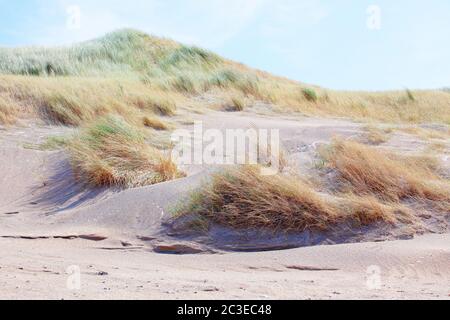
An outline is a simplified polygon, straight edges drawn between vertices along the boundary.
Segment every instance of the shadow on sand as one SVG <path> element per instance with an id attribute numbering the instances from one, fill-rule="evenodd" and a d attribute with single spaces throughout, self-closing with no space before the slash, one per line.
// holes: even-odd
<path id="1" fill-rule="evenodd" d="M 43 186 L 38 187 L 31 190 L 32 197 L 30 203 L 31 204 L 45 210 L 49 214 L 54 214 L 62 211 L 76 208 L 93 202 L 115 191 L 107 188 L 92 188 L 77 181 L 67 158 L 62 158 L 60 153 L 55 160 L 51 162 L 50 172 L 53 172 L 46 180 Z"/>

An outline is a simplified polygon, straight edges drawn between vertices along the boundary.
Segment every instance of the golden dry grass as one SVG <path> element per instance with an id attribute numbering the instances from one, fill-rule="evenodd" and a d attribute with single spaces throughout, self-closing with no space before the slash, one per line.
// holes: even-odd
<path id="1" fill-rule="evenodd" d="M 18 111 L 16 106 L 14 102 L 9 96 L 0 94 L 0 124 L 9 125 L 15 123 Z"/>
<path id="2" fill-rule="evenodd" d="M 135 121 L 134 113 L 155 112 L 169 115 L 173 113 L 175 105 L 180 99 L 194 101 L 196 96 L 209 92 L 219 92 L 219 96 L 227 96 L 231 92 L 239 97 L 239 103 L 232 104 L 238 110 L 255 101 L 262 101 L 273 105 L 273 112 L 296 112 L 318 116 L 336 116 L 360 120 L 371 120 L 396 123 L 415 123 L 434 122 L 450 124 L 450 93 L 441 90 L 374 92 L 346 92 L 329 90 L 316 86 L 308 85 L 266 73 L 220 57 L 213 53 L 199 48 L 185 46 L 172 41 L 149 36 L 134 30 L 122 30 L 92 41 L 66 48 L 52 48 L 0 49 L 0 72 L 9 76 L 0 76 L 0 91 L 10 91 L 15 100 L 25 101 L 29 107 L 36 107 L 51 121 L 71 125 L 79 125 L 104 114 L 116 113 Z M 230 101 L 223 99 L 222 105 Z M 240 101 L 246 101 L 245 106 Z"/>
<path id="3" fill-rule="evenodd" d="M 407 224 L 413 224 L 418 222 L 411 209 L 401 204 L 392 202 L 382 202 L 377 197 L 370 195 L 360 195 L 352 193 L 338 195 L 341 197 L 341 208 L 342 212 L 346 212 L 348 216 L 352 217 L 353 225 L 360 226 L 368 226 L 377 222 L 385 222 L 393 225 L 398 223 Z"/>
<path id="4" fill-rule="evenodd" d="M 366 195 L 374 195 L 381 199 L 396 202 L 407 199 L 417 199 L 450 202 L 450 182 L 441 178 L 435 171 L 436 165 L 426 161 L 422 158 L 412 157 L 401 157 L 367 146 L 352 141 L 336 140 L 324 156 L 330 167 L 338 173 L 338 178 L 343 187 L 358 193 Z"/>
<path id="5" fill-rule="evenodd" d="M 312 185 L 296 176 L 279 174 L 272 176 L 260 175 L 260 166 L 241 166 L 214 175 L 212 181 L 201 189 L 193 194 L 189 203 L 178 208 L 175 218 L 186 215 L 195 215 L 210 222 L 237 229 L 263 229 L 284 232 L 299 232 L 307 230 L 330 230 L 342 224 L 357 226 L 369 225 L 376 222 L 395 223 L 399 221 L 410 223 L 413 221 L 407 209 L 397 204 L 381 203 L 378 198 L 367 196 L 361 197 L 354 195 L 337 196 L 319 193 Z"/>
<path id="6" fill-rule="evenodd" d="M 300 232 L 306 230 L 319 230 L 324 231 L 345 226 L 354 227 L 369 226 L 379 223 L 395 226 L 407 225 L 414 229 L 423 227 L 420 210 L 430 210 L 438 214 L 450 215 L 450 181 L 440 174 L 441 167 L 438 160 L 430 156 L 410 156 L 394 154 L 352 141 L 336 139 L 332 145 L 321 151 L 321 155 L 325 160 L 327 171 L 331 170 L 335 173 L 325 180 L 299 176 L 293 172 L 266 176 L 260 174 L 261 166 L 247 166 L 235 167 L 214 175 L 211 182 L 192 194 L 190 202 L 181 206 L 175 214 L 175 219 L 188 215 L 201 218 L 203 224 L 214 223 L 236 229 L 265 229 L 277 232 Z"/>
<path id="7" fill-rule="evenodd" d="M 145 116 L 142 121 L 144 126 L 150 128 L 161 131 L 168 130 L 169 130 L 169 125 L 165 122 L 157 117 Z"/>
<path id="8" fill-rule="evenodd" d="M 367 126 L 365 129 L 365 137 L 368 143 L 375 145 L 379 145 L 389 141 L 390 137 L 391 130 L 389 129 L 381 129 L 377 127 L 373 126 Z"/>
<path id="9" fill-rule="evenodd" d="M 72 126 L 78 126 L 109 114 L 122 116 L 130 122 L 136 124 L 140 123 L 143 116 L 163 115 L 168 116 L 172 115 L 176 112 L 177 102 L 184 101 L 183 97 L 175 93 L 169 94 L 161 90 L 149 87 L 138 81 L 100 78 L 72 78 L 68 77 L 60 78 L 53 77 L 45 78 L 17 76 L 0 76 L 0 96 L 10 97 L 3 104 L 11 108 L 15 104 L 22 104 L 27 106 L 29 112 L 34 112 L 47 122 Z M 20 117 L 19 111 L 13 117 Z"/>
<path id="10" fill-rule="evenodd" d="M 450 139 L 450 127 L 446 130 L 439 130 L 427 128 L 423 128 L 415 126 L 409 126 L 411 127 L 399 128 L 396 130 L 409 134 L 414 135 L 424 140 L 437 139 L 441 140 L 445 140 Z"/>
<path id="11" fill-rule="evenodd" d="M 111 186 L 134 187 L 154 184 L 174 179 L 182 176 L 171 159 L 158 150 L 146 144 L 143 134 L 132 127 L 119 117 L 107 117 L 96 122 L 84 129 L 80 135 L 68 142 L 68 147 L 71 157 L 71 162 L 77 179 L 92 186 Z"/>
<path id="12" fill-rule="evenodd" d="M 246 103 L 245 98 L 239 97 L 240 96 L 235 96 L 233 97 L 232 97 L 225 107 L 226 112 L 227 111 L 238 112 L 245 111 L 243 110 L 247 107 Z"/>

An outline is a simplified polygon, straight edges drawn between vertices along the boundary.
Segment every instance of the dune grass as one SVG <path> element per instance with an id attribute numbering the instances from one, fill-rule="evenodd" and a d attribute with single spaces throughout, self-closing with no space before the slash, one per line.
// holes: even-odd
<path id="1" fill-rule="evenodd" d="M 410 127 L 399 128 L 396 130 L 409 134 L 414 135 L 418 137 L 423 140 L 430 140 L 434 139 L 445 140 L 450 139 L 450 128 L 439 130 L 428 128 L 424 128 L 416 126 L 408 126 Z"/>
<path id="2" fill-rule="evenodd" d="M 399 202 L 409 199 L 430 200 L 450 203 L 450 183 L 437 174 L 438 165 L 425 158 L 399 156 L 351 141 L 336 140 L 328 151 L 322 154 L 330 167 L 338 173 L 338 182 L 342 188 L 362 194 L 375 196 L 382 200 Z"/>
<path id="3" fill-rule="evenodd" d="M 14 108 L 14 105 L 22 104 L 26 106 L 28 112 L 33 112 L 46 122 L 71 126 L 79 126 L 106 115 L 111 114 L 119 115 L 127 119 L 131 123 L 140 123 L 143 116 L 152 116 L 156 115 L 171 116 L 175 114 L 178 103 L 185 101 L 181 95 L 167 93 L 161 90 L 151 88 L 139 82 L 125 80 L 97 78 L 76 78 L 70 77 L 58 78 L 48 77 L 44 78 L 11 76 L 0 76 L 0 97 L 9 97 L 2 104 L 2 110 Z M 10 117 L 19 117 L 18 111 Z"/>
<path id="4" fill-rule="evenodd" d="M 146 142 L 143 134 L 125 122 L 122 118 L 115 116 L 107 116 L 90 125 L 68 143 L 68 148 L 71 158 L 71 162 L 77 179 L 92 186 L 109 186 L 134 187 L 154 184 L 174 179 L 182 176 L 171 159 L 158 150 L 150 146 Z"/>
<path id="5" fill-rule="evenodd" d="M 7 125 L 15 124 L 17 116 L 18 112 L 16 104 L 9 96 L 0 94 L 0 124 Z"/>
<path id="6" fill-rule="evenodd" d="M 389 141 L 391 133 L 392 133 L 392 129 L 387 128 L 385 129 L 380 128 L 375 126 L 370 125 L 365 128 L 365 132 L 364 137 L 366 141 L 370 144 L 375 145 L 379 145 Z"/>
<path id="7" fill-rule="evenodd" d="M 143 125 L 146 127 L 161 131 L 168 130 L 169 130 L 169 126 L 167 123 L 156 117 L 145 116 L 143 119 Z"/>
<path id="8" fill-rule="evenodd" d="M 339 196 L 321 193 L 315 189 L 313 185 L 297 176 L 280 174 L 273 176 L 264 176 L 259 174 L 259 166 L 242 166 L 226 170 L 213 176 L 212 181 L 193 193 L 189 202 L 178 207 L 175 213 L 175 219 L 188 215 L 195 216 L 209 223 L 213 223 L 236 229 L 270 230 L 276 232 L 299 232 L 307 230 L 318 231 L 331 230 L 341 224 L 360 227 L 378 222 L 383 222 L 391 224 L 399 221 L 413 223 L 408 210 L 398 204 L 382 203 L 379 199 L 369 196 L 362 197 L 351 194 Z"/>
<path id="9" fill-rule="evenodd" d="M 11 75 L 1 79 L 1 85 L 15 91 L 20 82 L 29 84 L 27 89 L 11 96 L 16 100 L 23 100 L 44 110 L 52 120 L 65 124 L 75 125 L 89 121 L 108 112 L 104 109 L 121 109 L 125 107 L 141 106 L 151 109 L 158 109 L 160 113 L 173 114 L 173 100 L 179 99 L 180 95 L 188 98 L 212 91 L 237 92 L 250 102 L 259 100 L 276 106 L 275 110 L 321 116 L 338 116 L 361 120 L 372 120 L 397 123 L 413 123 L 434 122 L 450 124 L 450 95 L 443 90 L 378 92 L 345 92 L 328 90 L 315 86 L 311 86 L 268 74 L 225 59 L 204 49 L 180 44 L 170 40 L 150 36 L 138 31 L 127 29 L 108 34 L 101 38 L 66 47 L 48 48 L 0 48 L 0 74 Z M 121 94 L 123 90 L 128 91 L 130 87 L 135 88 L 134 95 L 126 99 Z M 154 92 L 158 92 L 159 99 L 154 100 Z M 125 116 L 123 110 L 119 114 Z"/>
<path id="10" fill-rule="evenodd" d="M 241 112 L 245 110 L 247 106 L 247 104 L 245 100 L 245 98 L 238 96 L 233 96 L 225 103 L 224 110 L 230 112 Z"/>
<path id="11" fill-rule="evenodd" d="M 313 102 L 317 102 L 318 98 L 317 94 L 316 94 L 315 90 L 314 90 L 310 88 L 303 88 L 302 91 L 303 95 L 307 101 Z"/>
<path id="12" fill-rule="evenodd" d="M 0 71 L 4 74 L 9 74 L 31 76 L 59 76 L 92 77 L 102 76 L 113 77 L 117 76 L 131 78 L 136 78 L 140 70 L 147 72 L 155 62 L 161 59 L 180 45 L 172 41 L 149 36 L 137 31 L 128 29 L 108 34 L 101 38 L 66 47 L 46 48 L 41 47 L 19 48 L 0 48 Z"/>
<path id="13" fill-rule="evenodd" d="M 236 229 L 260 229 L 278 232 L 300 232 L 306 230 L 326 231 L 341 226 L 359 227 L 372 225 L 378 223 L 395 226 L 409 225 L 413 228 L 420 227 L 423 222 L 420 218 L 421 211 L 431 210 L 437 214 L 450 215 L 450 181 L 440 174 L 440 163 L 430 156 L 409 156 L 394 154 L 356 142 L 337 139 L 331 144 L 319 152 L 326 165 L 319 170 L 323 173 L 332 171 L 333 174 L 321 175 L 323 179 L 312 179 L 308 177 L 301 177 L 292 172 L 268 176 L 260 175 L 260 166 L 237 166 L 215 174 L 211 181 L 192 194 L 189 202 L 183 204 L 176 210 L 174 219 L 187 216 L 197 217 L 207 224 L 213 223 Z"/>

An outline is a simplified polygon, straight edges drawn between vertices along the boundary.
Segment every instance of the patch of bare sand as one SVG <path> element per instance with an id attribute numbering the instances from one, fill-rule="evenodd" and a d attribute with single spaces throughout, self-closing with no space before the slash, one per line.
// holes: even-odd
<path id="1" fill-rule="evenodd" d="M 107 241 L 97 242 L 82 240 L 42 240 L 0 239 L 2 254 L 0 274 L 1 299 L 246 299 L 444 299 L 449 299 L 450 271 L 448 264 L 450 259 L 449 234 L 424 236 L 414 240 L 310 247 L 290 250 L 255 253 L 237 253 L 218 255 L 163 255 Z M 79 290 L 67 286 L 74 265 L 81 271 Z"/>

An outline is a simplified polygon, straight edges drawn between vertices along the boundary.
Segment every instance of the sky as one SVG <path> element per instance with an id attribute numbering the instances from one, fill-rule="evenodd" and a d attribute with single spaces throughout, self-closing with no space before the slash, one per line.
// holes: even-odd
<path id="1" fill-rule="evenodd" d="M 223 56 L 272 73 L 293 79 L 334 89 L 351 90 L 374 90 L 436 88 L 450 87 L 450 1 L 445 0 L 268 0 L 43 0 L 0 0 L 0 46 L 63 45 L 98 37 L 108 32 L 127 27 L 209 49 Z"/>

